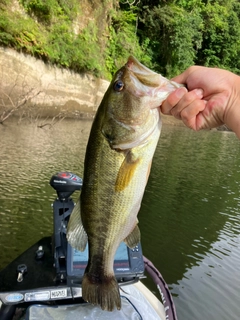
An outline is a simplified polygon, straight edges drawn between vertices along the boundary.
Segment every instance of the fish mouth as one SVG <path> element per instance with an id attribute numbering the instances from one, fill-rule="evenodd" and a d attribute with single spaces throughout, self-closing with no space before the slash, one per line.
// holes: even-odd
<path id="1" fill-rule="evenodd" d="M 129 88 L 129 91 L 135 95 L 140 97 L 143 96 L 147 96 L 154 97 L 159 100 L 159 104 L 151 108 L 159 107 L 160 103 L 165 100 L 170 93 L 182 85 L 175 82 L 167 79 L 161 75 L 151 70 L 142 64 L 135 58 L 132 56 L 130 56 L 125 66 L 125 67 L 128 72 L 129 79 L 132 84 Z"/>
<path id="2" fill-rule="evenodd" d="M 159 86 L 159 80 L 161 79 L 161 75 L 160 75 L 148 68 L 142 64 L 135 58 L 132 56 L 130 56 L 126 64 L 126 68 L 143 84 L 151 87 L 155 87 Z"/>

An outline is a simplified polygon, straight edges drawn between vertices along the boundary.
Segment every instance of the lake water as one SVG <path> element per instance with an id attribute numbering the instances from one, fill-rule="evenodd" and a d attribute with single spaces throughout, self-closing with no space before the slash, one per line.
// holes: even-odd
<path id="1" fill-rule="evenodd" d="M 195 133 L 186 128 L 165 125 L 155 155 L 151 173 L 139 214 L 139 219 L 144 255 L 150 259 L 160 271 L 168 284 L 173 295 L 179 320 L 240 320 L 240 314 L 240 205 L 239 185 L 240 181 L 240 143 L 233 133 L 211 131 Z M 58 171 L 71 171 L 82 177 L 85 149 L 91 125 L 91 121 L 81 121 L 65 120 L 52 127 L 37 128 L 36 123 L 20 123 L 11 121 L 0 127 L 0 179 L 1 183 L 0 202 L 0 269 L 4 267 L 14 258 L 42 237 L 52 234 L 52 222 L 51 203 L 55 197 L 55 192 L 49 185 L 50 176 Z M 154 293 L 159 294 L 150 279 L 145 279 L 145 283 Z"/>

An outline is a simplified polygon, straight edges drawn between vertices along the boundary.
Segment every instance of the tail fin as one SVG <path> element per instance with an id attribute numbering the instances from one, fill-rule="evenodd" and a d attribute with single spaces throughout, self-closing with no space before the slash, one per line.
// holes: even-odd
<path id="1" fill-rule="evenodd" d="M 118 284 L 114 276 L 105 276 L 100 279 L 93 276 L 89 273 L 86 273 L 83 278 L 82 287 L 82 296 L 84 300 L 92 304 L 101 306 L 102 310 L 113 311 L 115 307 L 119 310 L 121 309 L 121 302 Z"/>

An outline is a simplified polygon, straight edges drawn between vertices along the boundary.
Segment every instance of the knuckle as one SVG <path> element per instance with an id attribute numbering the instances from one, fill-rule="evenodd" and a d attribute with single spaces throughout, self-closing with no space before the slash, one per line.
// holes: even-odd
<path id="1" fill-rule="evenodd" d="M 185 98 L 185 102 L 186 104 L 190 104 L 195 98 L 196 100 L 196 95 L 194 91 L 188 91 L 190 92 L 186 93 Z"/>
<path id="2" fill-rule="evenodd" d="M 175 92 L 174 92 L 170 94 L 167 99 L 167 102 L 169 106 L 174 107 L 177 103 L 179 99 L 176 96 Z"/>
<path id="3" fill-rule="evenodd" d="M 169 112 L 171 108 L 168 103 L 167 101 L 164 101 L 160 107 L 161 112 L 164 114 L 171 114 Z"/>
<path id="4" fill-rule="evenodd" d="M 195 71 L 199 69 L 201 67 L 194 65 L 192 66 L 190 66 L 187 70 L 189 74 L 190 74 Z"/>
<path id="5" fill-rule="evenodd" d="M 190 119 L 189 114 L 187 110 L 188 109 L 183 109 L 181 112 L 181 118 L 184 122 L 188 122 Z"/>
<path id="6" fill-rule="evenodd" d="M 176 119 L 181 120 L 181 115 L 177 108 L 173 108 L 170 112 L 172 116 L 174 116 Z"/>

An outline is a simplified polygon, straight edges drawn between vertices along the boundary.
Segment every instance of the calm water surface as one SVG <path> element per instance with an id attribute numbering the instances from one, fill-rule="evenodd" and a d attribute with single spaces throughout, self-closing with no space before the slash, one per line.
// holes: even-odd
<path id="1" fill-rule="evenodd" d="M 175 301 L 179 320 L 240 320 L 240 315 L 240 226 L 240 196 L 239 192 L 240 174 L 240 143 L 234 134 L 214 131 L 196 133 L 182 127 L 164 126 L 154 160 L 152 170 L 143 200 L 139 218 L 144 253 L 158 268 L 169 285 Z M 0 179 L 1 183 L 0 202 L 0 269 L 4 267 L 14 258 L 42 237 L 52 233 L 52 224 L 51 203 L 55 197 L 55 192 L 49 185 L 50 176 L 58 171 L 69 170 L 82 177 L 85 149 L 91 125 L 90 121 L 66 121 L 56 124 L 52 129 L 47 128 L 43 129 L 37 128 L 36 124 L 18 124 L 12 121 L 0 127 Z M 159 294 L 149 278 L 144 281 L 150 289 Z"/>

